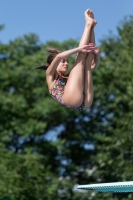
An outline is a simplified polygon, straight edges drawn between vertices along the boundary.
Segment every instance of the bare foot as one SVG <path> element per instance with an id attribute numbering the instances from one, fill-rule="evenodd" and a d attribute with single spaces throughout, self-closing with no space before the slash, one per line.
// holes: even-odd
<path id="1" fill-rule="evenodd" d="M 97 23 L 97 22 L 94 18 L 94 14 L 92 10 L 88 9 L 87 9 L 84 14 L 85 14 L 85 19 L 87 23 L 92 24 L 93 24 L 94 27 Z"/>

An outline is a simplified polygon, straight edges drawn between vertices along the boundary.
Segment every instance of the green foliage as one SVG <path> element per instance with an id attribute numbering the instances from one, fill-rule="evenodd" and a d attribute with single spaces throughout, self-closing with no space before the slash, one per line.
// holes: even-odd
<path id="1" fill-rule="evenodd" d="M 46 62 L 47 54 L 46 47 L 54 47 L 61 50 L 69 49 L 78 45 L 77 41 L 71 39 L 62 43 L 55 41 L 50 41 L 45 44 L 41 44 L 36 34 L 26 35 L 22 38 L 18 38 L 8 44 L 0 44 L 0 114 L 0 200 L 26 200 L 30 199 L 35 200 L 79 200 L 97 200 L 103 200 L 107 199 L 114 200 L 123 200 L 132 199 L 133 195 L 129 193 L 121 194 L 116 194 L 85 192 L 76 189 L 77 184 L 85 184 L 105 182 L 126 181 L 131 181 L 133 178 L 132 172 L 133 156 L 133 126 L 132 122 L 133 116 L 133 91 L 133 81 L 132 77 L 133 71 L 133 60 L 132 56 L 133 48 L 133 18 L 130 16 L 124 20 L 118 28 L 118 37 L 110 36 L 101 41 L 101 60 L 99 68 L 93 74 L 95 93 L 95 98 L 92 107 L 84 112 L 79 112 L 70 110 L 59 105 L 49 94 L 45 79 L 45 71 L 35 71 L 34 68 L 41 65 Z M 70 57 L 70 65 L 74 61 L 74 57 Z"/>
<path id="2" fill-rule="evenodd" d="M 4 29 L 4 25 L 0 25 L 0 31 Z"/>

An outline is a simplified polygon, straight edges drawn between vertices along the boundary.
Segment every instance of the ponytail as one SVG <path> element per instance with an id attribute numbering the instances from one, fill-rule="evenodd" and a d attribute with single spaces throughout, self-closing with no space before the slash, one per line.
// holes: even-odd
<path id="1" fill-rule="evenodd" d="M 46 70 L 47 70 L 47 69 L 56 56 L 60 53 L 61 53 L 61 51 L 54 48 L 47 48 L 48 52 L 50 53 L 47 59 L 47 63 L 44 65 L 40 66 L 34 69 Z"/>
<path id="2" fill-rule="evenodd" d="M 49 65 L 47 62 L 47 64 L 40 66 L 34 69 L 36 69 L 39 70 L 37 69 L 43 70 L 47 70 L 47 69 Z"/>

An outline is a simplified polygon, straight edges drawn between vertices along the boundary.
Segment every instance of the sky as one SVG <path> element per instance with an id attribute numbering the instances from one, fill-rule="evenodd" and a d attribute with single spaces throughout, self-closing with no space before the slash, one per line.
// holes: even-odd
<path id="1" fill-rule="evenodd" d="M 85 9 L 89 8 L 93 10 L 95 17 L 98 23 L 95 28 L 96 44 L 99 45 L 101 40 L 108 36 L 110 31 L 115 35 L 117 35 L 117 27 L 124 18 L 124 16 L 133 15 L 133 0 L 65 0 L 17 0 L 0 0 L 0 9 L 1 7 L 0 16 L 0 25 L 4 24 L 5 26 L 4 30 L 0 32 L 0 42 L 4 43 L 8 43 L 10 40 L 14 40 L 18 37 L 23 37 L 24 34 L 34 33 L 37 34 L 41 42 L 44 43 L 51 40 L 55 40 L 59 42 L 62 42 L 69 39 L 73 39 L 80 40 L 85 24 L 84 15 Z"/>

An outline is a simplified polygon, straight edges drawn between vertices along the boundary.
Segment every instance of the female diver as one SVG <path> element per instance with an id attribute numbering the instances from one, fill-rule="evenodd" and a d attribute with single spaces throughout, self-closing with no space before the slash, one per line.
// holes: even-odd
<path id="1" fill-rule="evenodd" d="M 92 103 L 94 93 L 93 88 L 92 71 L 98 67 L 100 59 L 100 53 L 99 48 L 95 45 L 95 41 L 94 28 L 97 23 L 98 22 L 94 19 L 94 15 L 91 9 L 87 9 L 84 14 L 85 16 L 85 27 L 78 47 L 73 49 L 62 52 L 56 49 L 52 48 L 48 50 L 50 54 L 47 59 L 47 63 L 45 65 L 35 68 L 38 69 L 42 69 L 46 70 L 46 79 L 49 91 L 52 97 L 62 105 L 66 107 L 81 111 L 86 109 L 90 107 Z M 68 69 L 68 57 L 73 54 L 77 54 L 74 64 L 69 74 L 70 75 L 65 75 Z"/>

